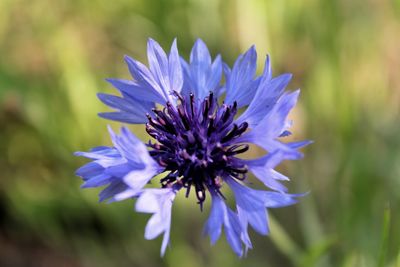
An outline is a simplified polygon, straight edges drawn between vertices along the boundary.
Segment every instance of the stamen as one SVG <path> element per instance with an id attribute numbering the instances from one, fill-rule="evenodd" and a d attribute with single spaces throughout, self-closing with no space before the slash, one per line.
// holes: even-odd
<path id="1" fill-rule="evenodd" d="M 166 176 L 160 180 L 162 187 L 170 187 L 177 183 L 186 188 L 186 197 L 190 195 L 191 187 L 194 187 L 196 197 L 201 209 L 206 198 L 206 189 L 211 190 L 224 197 L 220 191 L 223 181 L 227 175 L 235 179 L 242 180 L 246 178 L 247 168 L 235 156 L 248 150 L 248 145 L 242 144 L 235 144 L 233 141 L 247 130 L 248 126 L 246 122 L 239 125 L 233 123 L 237 110 L 237 103 L 235 102 L 231 105 L 224 104 L 219 106 L 217 101 L 212 92 L 200 102 L 192 93 L 186 98 L 177 92 L 173 92 L 178 101 L 175 107 L 169 101 L 162 110 L 153 109 L 154 117 L 147 114 L 148 122 L 146 126 L 146 132 L 158 142 L 154 143 L 149 142 L 147 146 L 151 149 L 150 154 L 164 169 Z"/>
<path id="2" fill-rule="evenodd" d="M 234 123 L 233 128 L 224 138 L 222 138 L 221 142 L 224 143 L 230 140 L 236 135 L 236 131 L 238 130 L 238 126 L 235 124 Z"/>

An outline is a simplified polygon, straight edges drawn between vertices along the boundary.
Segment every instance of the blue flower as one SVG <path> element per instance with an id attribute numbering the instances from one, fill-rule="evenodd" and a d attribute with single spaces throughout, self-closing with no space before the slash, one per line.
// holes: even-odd
<path id="1" fill-rule="evenodd" d="M 237 256 L 242 256 L 252 246 L 248 231 L 249 226 L 262 235 L 269 233 L 267 212 L 269 208 L 283 207 L 296 203 L 301 194 L 288 194 L 283 182 L 290 179 L 273 169 L 284 160 L 296 160 L 302 157 L 298 149 L 309 144 L 309 141 L 283 142 L 284 137 L 291 134 L 290 130 L 291 122 L 286 118 L 297 101 L 300 91 L 288 92 L 284 91 L 291 78 L 290 73 L 273 77 L 269 57 L 267 56 L 263 73 L 257 77 L 256 72 L 257 53 L 254 46 L 237 58 L 232 69 L 218 56 L 213 60 L 204 42 L 198 39 L 192 49 L 189 63 L 179 56 L 175 39 L 168 54 L 151 38 L 148 43 L 148 55 L 149 67 L 129 57 L 125 58 L 133 80 L 107 79 L 119 92 L 120 96 L 98 94 L 99 99 L 116 111 L 98 114 L 104 118 L 134 124 L 143 124 L 151 140 L 144 144 L 124 126 L 118 136 L 109 128 L 113 147 L 97 147 L 88 152 L 75 153 L 94 160 L 77 170 L 76 174 L 84 180 L 82 187 L 93 187 L 106 186 L 100 194 L 100 200 L 118 201 L 133 198 L 137 199 L 135 211 L 152 214 L 145 230 L 145 239 L 152 239 L 163 233 L 161 252 L 163 256 L 169 241 L 172 205 L 177 193 L 184 191 L 187 198 L 191 192 L 195 194 L 201 211 L 208 195 L 211 200 L 210 214 L 203 232 L 209 235 L 213 245 L 219 238 L 223 227 L 228 242 Z M 244 159 L 240 156 L 247 151 L 252 143 L 264 149 L 265 155 L 255 159 Z M 224 185 L 232 190 L 236 203 L 235 210 L 225 205 L 225 197 L 221 190 Z M 251 173 L 271 190 L 252 189 L 248 185 L 248 173 Z M 239 108 L 243 108 L 243 112 L 239 113 Z M 153 187 L 148 186 L 151 180 Z"/>

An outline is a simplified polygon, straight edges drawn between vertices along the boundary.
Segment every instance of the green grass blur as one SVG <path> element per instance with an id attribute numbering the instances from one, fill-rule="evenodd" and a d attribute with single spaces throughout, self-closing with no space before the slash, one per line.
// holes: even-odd
<path id="1" fill-rule="evenodd" d="M 35 267 L 60 266 L 104 267 L 113 266 L 162 266 L 179 267 L 216 266 L 339 267 L 400 266 L 400 113 L 400 0 L 306 1 L 220 0 L 123 0 L 117 1 L 51 0 L 0 0 L 0 267 L 29 266 Z M 181 55 L 187 58 L 194 40 L 199 37 L 205 41 L 214 55 L 220 53 L 229 64 L 252 44 L 257 46 L 260 71 L 266 54 L 271 54 L 275 74 L 290 72 L 295 75 L 289 89 L 302 88 L 301 98 L 292 115 L 295 122 L 292 140 L 311 139 L 316 142 L 304 150 L 306 157 L 298 162 L 287 162 L 279 168 L 292 178 L 291 192 L 311 191 L 298 205 L 271 211 L 271 236 L 263 237 L 251 232 L 254 246 L 246 258 L 239 260 L 230 249 L 223 237 L 213 248 L 200 232 L 208 212 L 199 213 L 195 202 L 178 197 L 173 211 L 171 245 L 163 259 L 159 257 L 160 240 L 146 241 L 143 236 L 147 215 L 134 213 L 132 201 L 111 204 L 97 203 L 97 189 L 80 190 L 80 178 L 74 176 L 75 169 L 87 161 L 71 155 L 75 151 L 110 144 L 106 129 L 108 122 L 97 117 L 97 112 L 109 110 L 95 97 L 96 92 L 116 92 L 103 79 L 110 77 L 129 77 L 122 56 L 126 54 L 146 62 L 146 43 L 148 36 L 157 39 L 165 49 L 176 36 Z M 132 126 L 136 133 L 145 138 L 142 126 Z M 111 123 L 116 131 L 119 124 Z"/>

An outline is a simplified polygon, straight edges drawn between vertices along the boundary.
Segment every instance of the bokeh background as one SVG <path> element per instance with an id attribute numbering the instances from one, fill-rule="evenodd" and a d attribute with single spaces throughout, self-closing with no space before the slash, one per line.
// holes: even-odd
<path id="1" fill-rule="evenodd" d="M 53 0 L 0 0 L 0 266 L 40 266 L 102 267 L 115 266 L 169 266 L 173 267 L 222 266 L 321 266 L 325 267 L 400 266 L 400 212 L 400 74 L 400 0 L 283 1 L 243 0 L 123 0 L 117 1 Z M 146 42 L 149 37 L 156 39 L 166 50 L 176 36 L 181 55 L 187 58 L 194 41 L 199 37 L 207 43 L 214 56 L 219 52 L 229 64 L 253 43 L 258 48 L 260 72 L 267 52 L 272 56 L 274 74 L 290 72 L 295 76 L 288 89 L 302 88 L 302 94 L 298 105 L 291 115 L 295 121 L 293 139 L 311 139 L 316 142 L 304 150 L 305 158 L 297 162 L 286 162 L 279 169 L 292 178 L 291 192 L 311 191 L 298 205 L 271 211 L 271 236 L 264 237 L 251 232 L 255 248 L 239 261 L 222 237 L 214 247 L 200 234 L 208 212 L 198 212 L 196 202 L 178 198 L 173 211 L 171 245 L 163 259 L 159 257 L 161 238 L 147 242 L 143 236 L 147 215 L 134 213 L 132 201 L 110 204 L 98 203 L 96 189 L 80 190 L 80 178 L 74 176 L 74 170 L 87 161 L 72 155 L 74 151 L 110 144 L 106 129 L 108 122 L 97 117 L 97 112 L 109 110 L 94 96 L 98 92 L 116 92 L 103 79 L 110 77 L 129 78 L 123 59 L 125 54 L 146 62 Z M 133 130 L 145 140 L 143 127 L 134 125 Z M 111 123 L 116 131 L 119 124 Z"/>

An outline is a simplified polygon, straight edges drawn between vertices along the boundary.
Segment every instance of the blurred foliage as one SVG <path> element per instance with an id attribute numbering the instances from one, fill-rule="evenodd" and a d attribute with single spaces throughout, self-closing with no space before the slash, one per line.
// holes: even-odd
<path id="1" fill-rule="evenodd" d="M 400 0 L 317 1 L 206 0 L 123 0 L 117 1 L 51 0 L 0 0 L 0 266 L 210 266 L 344 266 L 400 266 L 400 232 L 399 226 L 400 190 L 400 74 Z M 306 156 L 302 161 L 286 163 L 280 168 L 293 179 L 291 192 L 312 191 L 297 206 L 271 211 L 271 234 L 268 238 L 252 234 L 254 248 L 245 259 L 238 260 L 223 239 L 212 248 L 200 232 L 208 212 L 187 212 L 198 208 L 194 202 L 178 198 L 173 214 L 172 245 L 163 259 L 159 257 L 160 241 L 145 241 L 143 235 L 147 216 L 133 212 L 133 204 L 128 201 L 110 205 L 97 202 L 97 190 L 79 190 L 80 180 L 74 176 L 74 170 L 86 161 L 71 156 L 74 151 L 109 144 L 106 128 L 107 122 L 97 117 L 96 112 L 108 110 L 95 97 L 96 92 L 113 90 L 103 79 L 109 77 L 129 77 L 122 58 L 125 53 L 145 62 L 147 37 L 154 38 L 167 48 L 176 36 L 181 54 L 187 57 L 194 41 L 198 36 L 207 43 L 214 55 L 219 52 L 230 65 L 237 55 L 256 43 L 261 71 L 265 53 L 271 55 L 275 74 L 290 72 L 295 75 L 290 89 L 303 88 L 300 102 L 292 115 L 295 122 L 293 139 L 311 138 L 315 143 L 304 151 Z M 142 126 L 132 126 L 136 133 L 144 133 Z"/>

